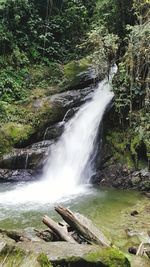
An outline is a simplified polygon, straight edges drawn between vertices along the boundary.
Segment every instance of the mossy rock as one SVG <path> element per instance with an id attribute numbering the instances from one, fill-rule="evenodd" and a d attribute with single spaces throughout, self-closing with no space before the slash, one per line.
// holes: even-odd
<path id="1" fill-rule="evenodd" d="M 117 249 L 113 248 L 106 248 L 108 249 L 104 249 L 96 253 L 92 253 L 86 256 L 86 260 L 90 261 L 88 262 L 94 262 L 94 260 L 97 265 L 94 266 L 102 266 L 99 264 L 105 265 L 103 266 L 114 267 L 130 267 L 130 264 L 128 260 L 122 252 Z"/>
<path id="2" fill-rule="evenodd" d="M 93 65 L 92 67 L 91 60 L 88 58 L 84 58 L 78 61 L 72 61 L 65 65 L 64 66 L 64 77 L 62 83 L 59 84 L 61 91 L 69 90 L 74 89 L 80 89 L 89 85 L 93 82 L 96 77 L 95 71 Z"/>
<path id="3" fill-rule="evenodd" d="M 125 256 L 123 253 L 116 249 L 112 248 L 109 248 L 105 249 L 100 249 L 100 250 L 95 252 L 91 252 L 87 254 L 82 257 L 70 257 L 66 259 L 61 260 L 54 263 L 54 266 L 67 267 L 129 267 L 131 266 L 129 261 Z"/>
<path id="4" fill-rule="evenodd" d="M 124 165 L 125 165 L 130 169 L 138 169 L 139 167 L 144 168 L 148 167 L 147 166 L 147 162 L 146 149 L 145 145 L 139 137 L 139 136 L 135 134 L 132 130 L 128 129 L 125 130 L 127 131 L 121 131 L 120 129 L 114 128 L 116 129 L 109 130 L 105 138 L 105 143 L 109 145 L 109 153 L 113 155 L 113 161 L 118 162 L 119 162 Z"/>
<path id="5" fill-rule="evenodd" d="M 60 107 L 55 105 L 51 105 L 49 97 L 40 96 L 35 99 L 32 95 L 28 102 L 22 105 L 18 104 L 18 116 L 16 113 L 11 117 L 9 122 L 9 115 L 6 122 L 1 123 L 0 128 L 0 157 L 7 153 L 11 152 L 13 147 L 20 147 L 24 144 L 27 145 L 32 143 L 31 140 L 37 141 L 42 140 L 43 135 L 47 127 L 56 123 L 62 120 L 64 116 L 66 111 Z M 17 106 L 15 106 L 16 111 Z M 14 109 L 14 107 L 11 108 Z"/>
<path id="6" fill-rule="evenodd" d="M 0 128 L 0 156 L 1 156 L 5 153 L 11 152 L 10 151 L 11 149 L 14 144 L 21 141 L 27 140 L 28 138 L 32 133 L 32 127 L 29 125 L 25 125 L 17 123 L 9 122 L 11 123 L 2 124 Z"/>
<path id="7" fill-rule="evenodd" d="M 2 245 L 2 250 L 0 246 L 0 265 L 4 260 L 6 258 L 4 267 L 30 267 L 28 266 L 37 267 L 53 267 L 88 267 L 130 267 L 130 263 L 126 256 L 119 250 L 115 248 L 102 248 L 98 246 L 90 245 L 69 244 L 66 242 L 30 242 L 26 242 L 10 243 L 7 237 L 6 243 Z M 2 243 L 4 243 L 3 238 Z"/>

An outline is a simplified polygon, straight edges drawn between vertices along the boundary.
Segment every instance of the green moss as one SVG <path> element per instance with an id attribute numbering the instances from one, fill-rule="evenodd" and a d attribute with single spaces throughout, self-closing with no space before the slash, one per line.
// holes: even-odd
<path id="1" fill-rule="evenodd" d="M 128 260 L 123 253 L 118 250 L 114 248 L 101 249 L 101 247 L 98 251 L 89 253 L 86 255 L 82 257 L 70 257 L 66 259 L 56 262 L 56 266 L 71 267 L 130 267 L 130 264 Z"/>
<path id="2" fill-rule="evenodd" d="M 128 260 L 123 253 L 116 249 L 112 248 L 107 248 L 94 253 L 90 253 L 85 257 L 86 261 L 91 262 L 95 262 L 104 264 L 101 266 L 116 267 L 130 267 L 130 264 Z M 96 266 L 100 266 L 102 265 L 98 265 Z"/>
<path id="3" fill-rule="evenodd" d="M 134 167 L 134 163 L 132 159 L 132 155 L 130 149 L 130 139 L 129 141 L 127 132 L 122 132 L 115 130 L 113 131 L 109 131 L 106 137 L 106 143 L 110 144 L 109 145 L 110 153 L 112 153 L 113 157 L 113 160 L 120 162 L 123 164 L 125 164 L 130 168 Z"/>
<path id="4" fill-rule="evenodd" d="M 44 253 L 41 253 L 38 257 L 37 259 L 40 264 L 41 267 L 52 267 L 52 265 L 49 261 L 47 257 Z"/>
<path id="5" fill-rule="evenodd" d="M 91 65 L 90 59 L 88 58 L 84 58 L 78 61 L 72 61 L 65 65 L 64 66 L 64 75 L 62 83 L 59 84 L 60 87 L 64 90 L 66 90 L 66 88 L 71 88 L 76 87 L 79 83 L 80 85 L 81 80 L 79 79 L 81 79 L 80 75 L 88 70 L 88 69 Z"/>
<path id="6" fill-rule="evenodd" d="M 73 61 L 69 63 L 64 66 L 64 73 L 67 79 L 68 78 L 70 80 L 72 80 L 78 75 L 82 72 L 87 70 L 89 68 L 90 64 L 89 59 L 85 58 L 81 59 L 83 60 L 77 61 Z"/>
<path id="7" fill-rule="evenodd" d="M 31 133 L 31 129 L 32 130 L 30 125 L 25 125 L 14 123 L 10 123 L 12 122 L 8 123 L 3 126 L 3 131 L 7 134 L 5 135 L 9 135 L 14 143 L 18 142 L 21 139 L 27 139 L 28 135 Z"/>
<path id="8" fill-rule="evenodd" d="M 66 90 L 69 86 L 74 84 L 78 84 L 79 80 L 78 75 L 83 72 L 87 70 L 90 65 L 89 59 L 85 58 L 79 61 L 73 61 L 64 66 L 54 63 L 49 62 L 48 64 L 32 65 L 25 70 L 22 71 L 21 75 L 26 81 L 24 85 L 28 87 L 26 91 L 27 93 L 26 97 L 16 99 L 16 101 L 0 101 L 0 157 L 6 153 L 9 153 L 16 144 L 20 145 L 25 141 L 33 137 L 31 135 L 37 132 L 38 137 L 42 134 L 47 125 L 51 125 L 60 121 L 63 117 L 65 112 L 58 106 L 51 106 L 48 96 L 59 92 L 62 90 Z M 17 78 L 17 72 L 16 74 L 16 80 Z M 62 79 L 62 83 L 60 82 Z"/>
<path id="9" fill-rule="evenodd" d="M 10 151 L 13 145 L 17 143 L 27 139 L 30 135 L 32 132 L 32 127 L 29 125 L 25 125 L 17 123 L 9 122 L 11 123 L 2 124 L 0 127 L 0 156 Z"/>
<path id="10" fill-rule="evenodd" d="M 121 131 L 116 129 L 114 130 L 109 131 L 106 137 L 106 143 L 108 143 L 110 152 L 113 156 L 113 160 L 114 160 L 121 163 L 126 165 L 129 169 L 136 168 L 137 168 L 140 166 L 146 167 L 146 162 L 144 158 L 142 162 L 142 160 L 138 158 L 138 153 L 139 153 L 142 142 L 142 141 L 137 133 L 136 135 L 135 133 L 132 129 L 128 129 L 125 131 Z"/>
<path id="11" fill-rule="evenodd" d="M 9 105 L 10 108 L 7 112 L 7 117 L 5 117 L 5 121 L 1 121 L 0 130 L 0 156 L 11 151 L 11 150 L 16 144 L 20 144 L 25 141 L 29 139 L 33 133 L 37 132 L 39 134 L 48 126 L 46 125 L 51 125 L 63 119 L 64 114 L 59 106 L 54 106 L 50 105 L 49 98 L 45 97 L 46 92 L 39 89 L 35 92 L 36 97 L 34 99 L 34 94 L 32 94 L 26 103 L 15 105 Z M 35 104 L 39 102 L 39 106 Z"/>

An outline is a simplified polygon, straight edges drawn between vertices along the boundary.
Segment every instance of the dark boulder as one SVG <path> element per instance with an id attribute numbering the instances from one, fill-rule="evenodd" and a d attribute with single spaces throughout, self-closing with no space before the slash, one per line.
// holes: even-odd
<path id="1" fill-rule="evenodd" d="M 78 107 L 82 104 L 86 102 L 86 101 L 91 99 L 92 95 L 93 95 L 94 89 L 92 86 L 79 90 L 76 90 L 68 91 L 61 93 L 53 95 L 50 100 L 52 104 L 59 105 L 59 106 L 67 109 L 67 110 L 74 107 Z"/>

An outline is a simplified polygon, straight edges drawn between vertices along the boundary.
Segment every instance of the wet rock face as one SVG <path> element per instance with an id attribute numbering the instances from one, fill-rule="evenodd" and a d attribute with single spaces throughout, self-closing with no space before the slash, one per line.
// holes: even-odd
<path id="1" fill-rule="evenodd" d="M 16 151 L 8 155 L 3 157 L 0 162 L 0 168 L 5 169 L 9 169 L 13 170 L 20 169 L 34 169 L 39 165 L 40 167 L 40 163 L 44 157 L 46 153 L 46 149 L 45 148 L 34 151 L 32 150 L 22 150 Z"/>
<path id="2" fill-rule="evenodd" d="M 91 99 L 92 95 L 94 90 L 92 86 L 85 88 L 81 90 L 75 90 L 69 91 L 62 93 L 54 95 L 50 98 L 51 103 L 59 105 L 62 107 L 69 109 L 74 107 L 78 107 L 82 104 L 86 102 L 86 101 Z"/>
<path id="3" fill-rule="evenodd" d="M 73 117 L 74 114 L 78 111 L 79 107 L 73 107 L 75 108 L 70 108 L 66 113 L 63 119 L 63 122 L 66 122 Z"/>
<path id="4" fill-rule="evenodd" d="M 33 169 L 42 168 L 44 160 L 45 160 L 49 152 L 49 148 L 53 142 L 57 140 L 61 135 L 63 133 L 65 122 L 69 120 L 74 114 L 77 110 L 79 106 L 89 99 L 91 98 L 93 90 L 91 87 L 81 90 L 75 91 L 69 91 L 61 94 L 53 95 L 50 100 L 51 104 L 55 106 L 59 106 L 60 111 L 62 107 L 61 120 L 62 118 L 62 113 L 64 118 L 62 121 L 49 126 L 45 129 L 41 131 L 39 130 L 36 137 L 33 139 L 43 140 L 27 147 L 22 149 L 23 148 L 14 149 L 12 153 L 4 156 L 0 161 L 0 168 L 3 169 L 19 170 L 24 169 Z M 64 112 L 65 109 L 65 114 Z"/>
<path id="5" fill-rule="evenodd" d="M 48 140 L 55 139 L 59 138 L 63 131 L 64 127 L 64 123 L 70 119 L 77 111 L 80 106 L 88 100 L 90 100 L 93 94 L 94 88 L 92 86 L 79 90 L 74 90 L 56 94 L 46 98 L 46 101 L 51 108 L 51 113 L 50 118 L 49 120 L 49 116 L 47 113 L 46 119 L 43 125 L 42 124 L 39 126 L 37 131 L 32 135 L 30 137 L 27 141 L 17 145 L 17 148 L 26 147 L 30 144 L 30 146 L 34 142 L 38 142 L 44 140 Z"/>
<path id="6" fill-rule="evenodd" d="M 60 122 L 60 123 L 55 124 L 46 128 L 45 132 L 43 134 L 43 141 L 51 140 L 59 138 L 63 132 L 64 128 L 64 122 Z"/>
<path id="7" fill-rule="evenodd" d="M 41 168 L 44 160 L 47 156 L 48 155 L 50 146 L 53 144 L 53 141 L 52 141 L 44 140 L 46 141 L 39 142 L 34 144 L 30 146 L 25 149 L 16 149 L 11 153 L 3 157 L 0 161 L 0 167 L 1 169 L 20 170 L 24 169 L 24 170 L 28 169 L 32 169 L 33 170 L 39 168 Z"/>

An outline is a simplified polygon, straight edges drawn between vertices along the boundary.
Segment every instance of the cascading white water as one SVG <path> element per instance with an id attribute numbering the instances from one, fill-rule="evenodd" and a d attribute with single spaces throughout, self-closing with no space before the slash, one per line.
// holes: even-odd
<path id="1" fill-rule="evenodd" d="M 99 83 L 98 87 L 95 91 L 91 100 L 83 105 L 71 120 L 66 124 L 64 132 L 59 141 L 51 147 L 51 151 L 44 170 L 43 179 L 40 181 L 31 183 L 27 185 L 20 185 L 13 190 L 0 194 L 0 203 L 20 204 L 32 202 L 37 203 L 47 203 L 56 201 L 67 195 L 76 194 L 79 192 L 83 192 L 84 188 L 81 184 L 88 182 L 93 172 L 92 162 L 91 157 L 93 153 L 95 141 L 100 123 L 102 119 L 105 109 L 113 97 L 113 93 L 111 91 L 111 82 L 113 75 L 116 71 L 116 66 L 112 68 L 108 82 L 108 78 Z"/>

